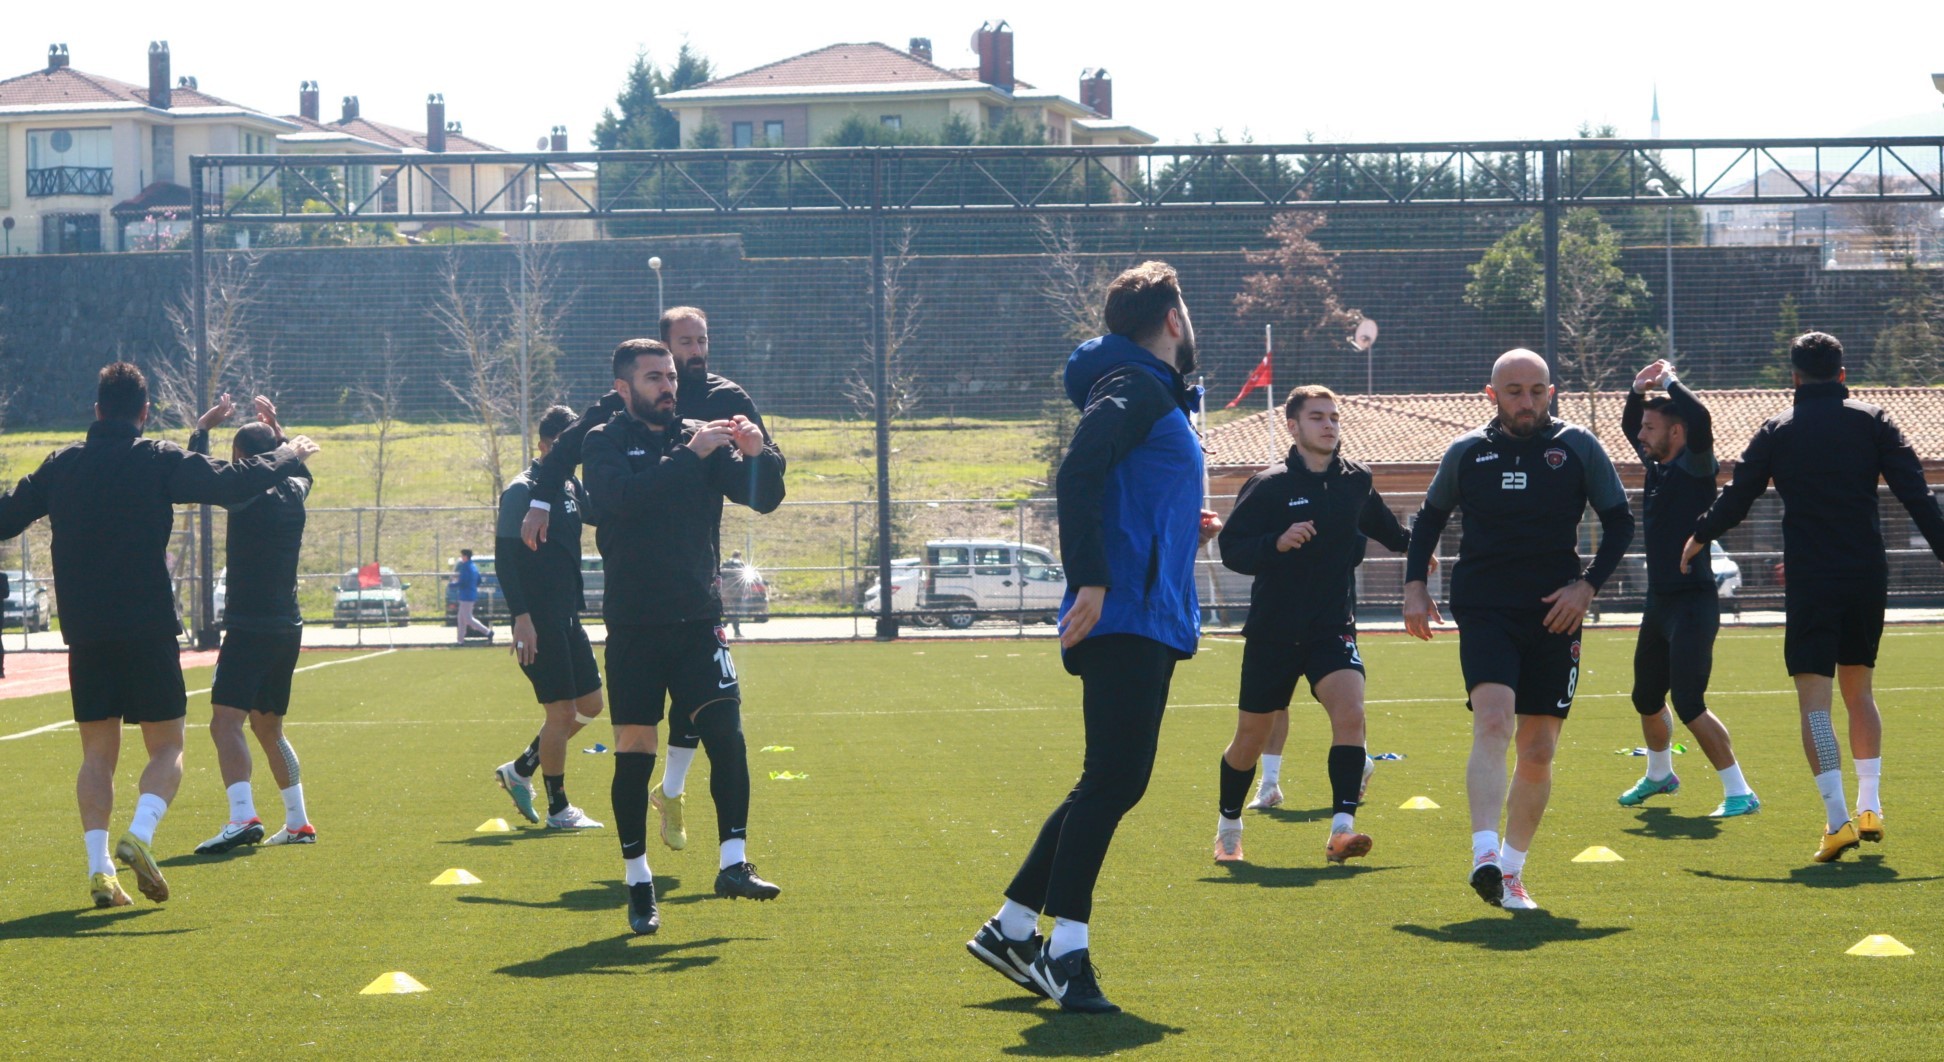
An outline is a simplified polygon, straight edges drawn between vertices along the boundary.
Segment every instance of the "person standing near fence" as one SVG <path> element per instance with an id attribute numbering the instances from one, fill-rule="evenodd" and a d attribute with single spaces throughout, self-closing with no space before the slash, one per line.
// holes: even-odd
<path id="1" fill-rule="evenodd" d="M 1645 468 L 1641 515 L 1646 548 L 1648 591 L 1636 645 L 1632 702 L 1640 716 L 1647 755 L 1647 772 L 1617 799 L 1620 806 L 1637 806 L 1653 795 L 1676 793 L 1682 784 L 1673 769 L 1668 701 L 1718 773 L 1725 792 L 1712 816 L 1734 817 L 1758 812 L 1761 806 L 1736 760 L 1727 728 L 1705 704 L 1720 617 L 1716 582 L 1708 564 L 1683 571 L 1679 556 L 1687 535 L 1717 495 L 1711 416 L 1703 403 L 1677 379 L 1671 363 L 1658 359 L 1637 374 L 1622 414 L 1622 432 L 1633 445 Z M 1647 390 L 1665 389 L 1665 396 L 1646 397 Z"/>
<path id="2" fill-rule="evenodd" d="M 135 365 L 116 361 L 99 372 L 94 420 L 84 441 L 58 450 L 0 499 L 0 542 L 16 537 L 43 515 L 50 519 L 55 587 L 62 609 L 62 638 L 67 643 L 71 698 L 83 752 L 76 790 L 84 832 L 91 896 L 97 908 L 130 904 L 111 862 L 107 829 L 114 810 L 114 776 L 124 723 L 139 723 L 149 756 L 132 824 L 116 843 L 113 856 L 133 870 L 141 893 L 158 903 L 169 899 L 169 888 L 152 853 L 154 834 L 181 782 L 187 696 L 178 657 L 180 630 L 165 553 L 179 503 L 230 504 L 244 501 L 289 477 L 319 447 L 305 436 L 293 437 L 266 454 L 227 465 L 141 435 L 150 413 L 146 379 Z"/>
<path id="3" fill-rule="evenodd" d="M 469 549 L 460 549 L 461 558 L 454 568 L 457 603 L 456 627 L 458 644 L 463 645 L 468 634 L 476 630 L 485 636 L 490 645 L 494 639 L 494 632 L 492 628 L 474 617 L 482 575 L 473 559 L 473 551 Z"/>
<path id="4" fill-rule="evenodd" d="M 316 832 L 309 820 L 302 787 L 300 761 L 282 728 L 302 640 L 303 621 L 298 599 L 297 572 L 306 519 L 306 500 L 314 479 L 301 464 L 281 481 L 243 501 L 226 505 L 226 600 L 222 621 L 225 631 L 213 681 L 210 731 L 229 804 L 229 818 L 218 834 L 197 847 L 197 854 L 220 854 L 242 845 L 261 843 L 274 846 L 316 843 Z M 244 730 L 246 722 L 265 753 L 285 806 L 284 826 L 269 838 L 255 808 L 251 782 L 252 758 Z M 232 442 L 231 461 L 236 462 L 274 451 L 285 439 L 272 402 L 259 395 L 254 400 L 256 419 L 238 430 Z M 210 430 L 229 418 L 233 406 L 226 400 L 199 420 L 188 447 L 193 454 L 208 454 Z"/>
<path id="5" fill-rule="evenodd" d="M 1796 687 L 1803 747 L 1826 811 L 1826 827 L 1813 860 L 1831 862 L 1863 841 L 1882 842 L 1885 830 L 1879 793 L 1883 727 L 1871 686 L 1887 603 L 1888 567 L 1877 489 L 1880 477 L 1906 509 L 1935 555 L 1944 559 L 1944 518 L 1913 447 L 1884 410 L 1849 396 L 1841 342 L 1827 333 L 1809 332 L 1795 338 L 1789 349 L 1795 387 L 1793 406 L 1761 426 L 1741 456 L 1730 482 L 1699 521 L 1683 549 L 1680 567 L 1687 572 L 1711 543 L 1739 524 L 1772 479 L 1782 499 L 1786 607 L 1785 663 Z M 1833 685 L 1841 684 L 1858 785 L 1857 808 L 1852 818 L 1844 790 L 1840 751 L 1831 721 Z"/>
<path id="6" fill-rule="evenodd" d="M 1200 631 L 1195 565 L 1198 549 L 1222 529 L 1214 513 L 1203 510 L 1203 451 L 1188 417 L 1191 399 L 1183 378 L 1195 365 L 1194 333 L 1175 269 L 1153 260 L 1121 273 L 1107 289 L 1103 318 L 1110 334 L 1083 343 L 1066 361 L 1065 394 L 1082 414 L 1056 479 L 1062 553 L 1068 579 L 1060 620 L 1063 666 L 1081 679 L 1085 745 L 1081 778 L 1045 822 L 1005 894 L 1002 906 L 966 944 L 969 952 L 1014 983 L 1055 1001 L 1068 1012 L 1111 1013 L 1121 1009 L 1104 997 L 1090 959 L 1089 925 L 1095 884 L 1118 824 L 1145 795 L 1175 664 L 1196 652 Z M 1043 940 L 1037 927 L 1042 913 L 1054 919 L 1051 940 Z"/>

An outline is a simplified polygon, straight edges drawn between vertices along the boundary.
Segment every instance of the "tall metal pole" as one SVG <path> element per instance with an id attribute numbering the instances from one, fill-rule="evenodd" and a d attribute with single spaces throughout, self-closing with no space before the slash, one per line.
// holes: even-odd
<path id="1" fill-rule="evenodd" d="M 199 401 L 208 402 L 211 389 L 208 370 L 206 301 L 204 169 L 191 161 L 192 226 L 192 310 L 196 388 Z M 204 504 L 198 508 L 197 579 L 196 607 L 192 620 L 195 647 L 206 650 L 217 647 L 218 636 L 214 626 L 213 587 L 212 577 L 214 569 L 212 506 Z"/>
<path id="2" fill-rule="evenodd" d="M 890 419 L 887 335 L 887 290 L 884 261 L 883 203 L 884 195 L 881 150 L 870 150 L 872 197 L 870 218 L 872 311 L 873 373 L 877 490 L 877 523 L 880 614 L 876 621 L 876 637 L 883 641 L 898 637 L 898 623 L 893 609 L 892 552 L 892 504 L 890 494 Z"/>
<path id="3" fill-rule="evenodd" d="M 533 434 L 531 424 L 530 326 L 528 292 L 528 266 L 532 235 L 531 222 L 527 222 L 527 240 L 518 249 L 517 269 L 519 274 L 519 418 L 523 468 L 532 461 Z"/>
<path id="4" fill-rule="evenodd" d="M 1544 321 L 1544 357 L 1553 381 L 1558 381 L 1558 255 L 1560 210 L 1559 159 L 1557 147 L 1547 146 L 1542 152 L 1543 240 L 1543 266 L 1545 274 L 1543 317 Z"/>
<path id="5" fill-rule="evenodd" d="M 1674 325 L 1675 313 L 1674 290 L 1674 277 L 1671 228 L 1672 218 L 1672 208 L 1670 204 L 1665 211 L 1664 238 L 1666 262 L 1666 305 L 1665 356 L 1667 360 L 1672 361 L 1674 354 Z"/>

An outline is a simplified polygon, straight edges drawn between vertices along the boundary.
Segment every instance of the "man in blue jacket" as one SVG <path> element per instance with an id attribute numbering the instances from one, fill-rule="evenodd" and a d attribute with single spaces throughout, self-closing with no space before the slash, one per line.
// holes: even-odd
<path id="1" fill-rule="evenodd" d="M 490 644 L 494 634 L 493 629 L 474 617 L 481 579 L 481 574 L 473 558 L 472 549 L 461 549 L 461 559 L 454 569 L 457 588 L 457 607 L 456 626 L 458 643 L 463 645 L 468 634 L 475 630 L 484 635 Z"/>
<path id="2" fill-rule="evenodd" d="M 1082 679 L 1086 746 L 1081 779 L 1047 820 L 1005 895 L 1004 905 L 967 944 L 968 950 L 1011 980 L 1074 1011 L 1109 1014 L 1120 1009 L 1103 997 L 1090 962 L 1088 931 L 1093 889 L 1118 822 L 1144 795 L 1155 758 L 1158 734 L 1174 666 L 1194 653 L 1200 633 L 1194 566 L 1197 549 L 1221 529 L 1214 513 L 1204 510 L 1202 446 L 1188 419 L 1189 397 L 1182 377 L 1195 366 L 1194 334 L 1174 268 L 1152 260 L 1121 274 L 1108 288 L 1103 318 L 1110 333 L 1081 345 L 1066 362 L 1064 390 L 1083 414 L 1057 476 L 1056 491 L 1068 588 L 1059 619 L 1064 666 Z M 1055 919 L 1051 940 L 1043 940 L 1037 929 L 1041 912 Z"/>

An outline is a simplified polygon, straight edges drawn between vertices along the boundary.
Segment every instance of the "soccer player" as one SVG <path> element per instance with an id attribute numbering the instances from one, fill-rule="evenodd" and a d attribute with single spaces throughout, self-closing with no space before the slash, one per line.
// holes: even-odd
<path id="1" fill-rule="evenodd" d="M 1407 632 L 1426 641 L 1441 618 L 1427 588 L 1428 566 L 1453 509 L 1463 509 L 1462 538 L 1451 578 L 1450 602 L 1459 630 L 1461 663 L 1475 735 L 1466 774 L 1472 833 L 1471 886 L 1486 903 L 1512 910 L 1538 909 L 1523 882 L 1523 868 L 1550 795 L 1553 754 L 1578 686 L 1581 647 L 1578 630 L 1592 599 L 1617 566 L 1633 536 L 1633 520 L 1619 475 L 1593 433 L 1549 415 L 1554 392 L 1545 360 L 1529 350 L 1516 349 L 1498 357 L 1486 390 L 1498 413 L 1488 425 L 1460 436 L 1446 451 L 1414 523 L 1407 559 L 1404 616 Z M 1578 550 L 1580 518 L 1589 503 L 1599 517 L 1603 534 L 1594 560 L 1583 568 Z M 1516 767 L 1508 785 L 1505 755 L 1516 742 Z M 1499 832 L 1501 809 L 1505 817 L 1503 846 Z"/>
<path id="2" fill-rule="evenodd" d="M 284 845 L 316 843 L 316 832 L 305 807 L 299 757 L 283 732 L 293 675 L 301 647 L 303 623 L 297 597 L 297 573 L 312 475 L 301 463 L 282 480 L 240 502 L 226 504 L 227 593 L 223 637 L 213 685 L 210 730 L 229 804 L 228 821 L 216 835 L 196 848 L 197 854 L 218 854 L 248 844 Z M 252 757 L 244 731 L 246 723 L 262 748 L 284 801 L 284 826 L 266 840 L 264 826 L 255 809 L 251 783 Z M 230 447 L 232 463 L 272 452 L 285 441 L 272 401 L 259 395 L 253 400 L 257 419 L 238 430 Z M 233 406 L 226 399 L 199 420 L 188 447 L 193 454 L 208 454 L 210 431 L 229 417 Z"/>
<path id="3" fill-rule="evenodd" d="M 1653 795 L 1677 793 L 1681 783 L 1672 766 L 1672 725 L 1666 702 L 1671 693 L 1673 712 L 1687 727 L 1719 775 L 1725 794 L 1713 817 L 1734 817 L 1757 812 L 1761 805 L 1737 764 L 1727 728 L 1705 704 L 1720 617 L 1716 585 L 1709 565 L 1683 570 L 1679 556 L 1686 537 L 1716 496 L 1717 463 L 1714 457 L 1711 418 L 1704 404 L 1678 380 L 1670 363 L 1659 359 L 1638 373 L 1626 401 L 1621 428 L 1638 453 L 1646 470 L 1641 519 L 1646 543 L 1648 593 L 1634 657 L 1633 704 L 1641 719 L 1647 754 L 1647 773 L 1617 799 L 1622 806 L 1637 806 Z M 1646 397 L 1647 390 L 1664 388 L 1665 396 Z"/>
<path id="4" fill-rule="evenodd" d="M 1354 579 L 1367 535 L 1400 554 L 1409 546 L 1409 535 L 1374 488 L 1369 468 L 1341 457 L 1338 397 L 1326 387 L 1312 385 L 1291 389 L 1284 409 L 1293 444 L 1286 460 L 1255 475 L 1244 485 L 1218 541 L 1224 566 L 1254 578 L 1247 621 L 1236 732 L 1220 760 L 1216 862 L 1243 860 L 1241 810 L 1277 713 L 1287 713 L 1298 679 L 1305 679 L 1330 720 L 1332 740 L 1325 762 L 1334 811 L 1324 857 L 1333 864 L 1369 854 L 1372 839 L 1355 830 L 1355 815 L 1374 765 L 1365 752 L 1364 669 L 1356 644 Z"/>
<path id="5" fill-rule="evenodd" d="M 521 756 L 496 768 L 496 777 L 528 822 L 538 822 L 531 781 L 537 769 L 543 777 L 548 802 L 547 827 L 559 829 L 599 828 L 603 826 L 568 801 L 565 789 L 566 743 L 602 712 L 601 680 L 590 643 L 578 616 L 585 607 L 581 561 L 583 491 L 571 476 L 564 482 L 553 533 L 538 552 L 524 549 L 518 533 L 530 506 L 532 485 L 539 466 L 574 417 L 570 408 L 556 405 L 544 412 L 537 427 L 539 456 L 502 491 L 496 534 L 497 575 L 512 621 L 512 650 L 546 715 L 541 730 Z"/>
<path id="6" fill-rule="evenodd" d="M 1061 541 L 1068 581 L 1060 622 L 1063 665 L 1082 679 L 1085 750 L 1080 780 L 1047 819 L 994 915 L 966 945 L 972 954 L 1018 985 L 1057 1001 L 1064 1010 L 1106 1014 L 1120 1010 L 1100 990 L 1090 958 L 1089 927 L 1094 886 L 1118 823 L 1143 797 L 1156 755 L 1159 730 L 1175 665 L 1195 652 L 1200 632 L 1194 564 L 1198 548 L 1220 531 L 1220 521 L 1201 508 L 1203 454 L 1187 415 L 1190 400 L 1182 376 L 1195 365 L 1194 334 L 1175 269 L 1152 260 L 1121 273 L 1108 288 L 1103 316 L 1110 333 L 1080 345 L 1065 363 L 1065 393 L 1082 415 L 1056 479 Z M 1037 931 L 1042 912 L 1055 920 L 1050 942 Z"/>
<path id="7" fill-rule="evenodd" d="M 1944 518 L 1913 448 L 1884 410 L 1848 397 L 1841 342 L 1827 333 L 1808 332 L 1793 340 L 1790 353 L 1795 390 L 1793 407 L 1764 423 L 1743 452 L 1730 482 L 1698 524 L 1682 551 L 1682 567 L 1689 568 L 1710 543 L 1740 523 L 1772 478 L 1783 501 L 1786 630 L 1783 656 L 1797 689 L 1803 747 L 1826 811 L 1826 828 L 1813 859 L 1831 862 L 1864 840 L 1881 843 L 1885 831 L 1879 792 L 1883 727 L 1871 687 L 1887 599 L 1888 572 L 1876 487 L 1882 477 L 1937 556 L 1944 559 Z M 1858 787 L 1855 816 L 1850 815 L 1841 772 L 1841 754 L 1830 718 L 1833 682 L 1841 684 Z"/>
<path id="8" fill-rule="evenodd" d="M 716 540 L 723 497 L 761 512 L 773 511 L 784 498 L 782 460 L 747 418 L 705 423 L 681 420 L 676 413 L 677 374 L 668 349 L 656 340 L 634 339 L 619 344 L 612 359 L 616 390 L 624 397 L 627 413 L 589 431 L 581 445 L 589 508 L 605 570 L 604 616 L 608 632 L 606 658 L 616 749 L 612 799 L 630 895 L 630 926 L 638 933 L 652 933 L 660 926 L 646 854 L 646 817 L 658 726 L 668 709 L 683 728 L 697 732 L 711 762 L 710 788 L 717 815 L 720 869 L 713 886 L 718 896 L 767 900 L 778 896 L 780 887 L 762 878 L 745 855 L 750 788 L 745 740 L 741 729 L 739 680 L 720 623 Z"/>
<path id="9" fill-rule="evenodd" d="M 460 549 L 461 559 L 455 567 L 455 582 L 457 586 L 457 606 L 456 627 L 458 644 L 463 645 L 467 635 L 475 630 L 485 635 L 489 644 L 494 640 L 494 630 L 474 617 L 481 577 L 471 549 Z"/>
<path id="10" fill-rule="evenodd" d="M 113 782 L 124 722 L 140 724 L 148 758 L 132 823 L 115 845 L 114 856 L 134 871 L 140 891 L 155 903 L 167 900 L 170 891 L 152 852 L 154 834 L 181 782 L 186 694 L 178 659 L 179 624 L 165 555 L 178 503 L 236 504 L 277 485 L 319 449 L 307 437 L 294 437 L 267 454 L 226 465 L 168 443 L 140 437 L 149 415 L 145 377 L 132 363 L 115 362 L 99 372 L 94 420 L 84 441 L 58 450 L 0 499 L 0 540 L 15 538 L 42 515 L 50 518 L 55 585 L 62 607 L 62 636 L 67 645 L 71 698 L 83 754 L 76 786 L 93 899 L 97 908 L 130 904 L 111 862 L 107 830 L 113 811 Z"/>

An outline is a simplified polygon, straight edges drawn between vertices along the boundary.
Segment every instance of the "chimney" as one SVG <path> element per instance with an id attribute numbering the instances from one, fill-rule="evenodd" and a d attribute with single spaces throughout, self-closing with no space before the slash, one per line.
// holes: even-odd
<path id="1" fill-rule="evenodd" d="M 359 96 L 347 96 L 342 98 L 342 109 L 340 123 L 348 122 L 360 118 L 359 103 Z"/>
<path id="2" fill-rule="evenodd" d="M 167 41 L 156 42 L 152 40 L 148 53 L 148 102 L 150 106 L 165 110 L 171 107 L 170 51 Z"/>
<path id="3" fill-rule="evenodd" d="M 426 151 L 440 153 L 446 151 L 446 141 L 447 125 L 445 117 L 445 105 L 442 93 L 434 93 L 427 96 L 426 137 Z"/>
<path id="4" fill-rule="evenodd" d="M 318 82 L 313 81 L 301 81 L 300 86 L 300 116 L 314 122 L 320 121 L 320 94 Z"/>
<path id="5" fill-rule="evenodd" d="M 913 57 L 929 63 L 933 61 L 932 41 L 925 37 L 912 37 L 909 44 L 909 52 Z"/>
<path id="6" fill-rule="evenodd" d="M 1090 69 L 1082 72 L 1079 99 L 1082 105 L 1094 110 L 1104 118 L 1112 118 L 1112 84 L 1110 74 L 1104 69 Z"/>
<path id="7" fill-rule="evenodd" d="M 48 57 L 47 70 L 51 72 L 69 66 L 69 50 L 67 44 L 50 44 L 48 50 Z"/>
<path id="8" fill-rule="evenodd" d="M 553 127 L 550 134 L 550 150 L 556 152 L 566 152 L 569 148 L 567 127 L 562 125 Z"/>
<path id="9" fill-rule="evenodd" d="M 1003 19 L 994 24 L 983 24 L 975 34 L 974 44 L 979 56 L 979 80 L 1009 94 L 1014 88 L 1013 35 L 1007 22 Z"/>

